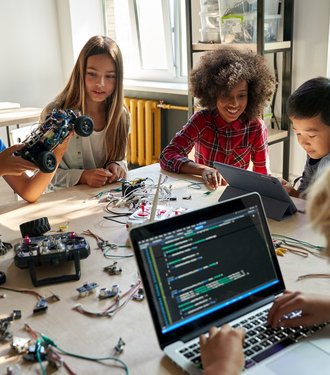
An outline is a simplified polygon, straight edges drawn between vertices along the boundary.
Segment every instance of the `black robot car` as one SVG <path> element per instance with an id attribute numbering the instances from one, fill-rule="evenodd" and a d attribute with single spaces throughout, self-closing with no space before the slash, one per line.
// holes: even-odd
<path id="1" fill-rule="evenodd" d="M 39 167 L 40 170 L 45 173 L 52 173 L 56 168 L 56 158 L 52 151 L 54 149 L 67 137 L 72 129 L 80 136 L 85 137 L 89 136 L 93 131 L 93 122 L 91 118 L 87 116 L 80 115 L 75 111 L 71 109 L 64 110 L 62 109 L 54 109 L 47 117 L 44 123 L 41 124 L 35 129 L 31 133 L 22 143 L 26 145 L 20 150 L 15 152 L 16 155 L 30 161 Z"/>

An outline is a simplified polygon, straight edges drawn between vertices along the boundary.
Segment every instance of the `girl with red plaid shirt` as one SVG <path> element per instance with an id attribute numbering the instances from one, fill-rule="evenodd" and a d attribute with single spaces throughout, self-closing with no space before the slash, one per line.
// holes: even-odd
<path id="1" fill-rule="evenodd" d="M 160 158 L 160 167 L 170 172 L 200 175 L 208 186 L 214 189 L 221 184 L 221 177 L 219 173 L 213 166 L 214 161 L 220 162 L 247 169 L 252 160 L 254 171 L 265 174 L 270 174 L 267 135 L 267 128 L 260 117 L 267 102 L 273 93 L 275 86 L 275 80 L 263 57 L 248 50 L 242 50 L 227 46 L 222 46 L 218 49 L 202 56 L 199 66 L 192 71 L 190 77 L 190 89 L 193 96 L 199 100 L 199 104 L 203 109 L 193 114 L 184 127 L 174 137 L 161 153 Z M 190 160 L 188 155 L 195 146 L 195 161 Z"/>

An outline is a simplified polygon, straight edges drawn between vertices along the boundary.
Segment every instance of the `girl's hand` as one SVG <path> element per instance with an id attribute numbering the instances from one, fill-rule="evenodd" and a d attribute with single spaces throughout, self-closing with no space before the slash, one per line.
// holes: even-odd
<path id="1" fill-rule="evenodd" d="M 111 173 L 112 174 L 111 178 L 108 179 L 108 182 L 111 183 L 117 181 L 117 180 L 122 178 L 126 178 L 126 171 L 121 166 L 114 162 L 112 163 L 110 163 L 107 168 Z"/>
<path id="2" fill-rule="evenodd" d="M 227 184 L 226 182 L 221 176 L 218 170 L 214 169 L 204 169 L 202 173 L 202 177 L 206 185 L 210 188 L 214 190 L 219 186 L 221 185 L 225 185 Z"/>
<path id="3" fill-rule="evenodd" d="M 311 326 L 315 324 L 320 324 L 330 320 L 330 297 L 316 294 L 306 294 L 299 292 L 294 292 L 286 291 L 283 295 L 277 298 L 269 312 L 268 318 L 268 322 L 273 328 L 282 327 Z M 290 313 L 299 311 L 300 313 L 298 316 L 290 317 Z"/>
<path id="4" fill-rule="evenodd" d="M 7 148 L 0 153 L 0 176 L 10 175 L 17 176 L 22 175 L 25 171 L 29 170 L 33 171 L 39 169 L 36 165 L 18 156 L 14 156 L 14 152 L 19 150 L 23 148 L 25 144 L 18 144 Z"/>
<path id="5" fill-rule="evenodd" d="M 87 184 L 88 186 L 95 187 L 101 187 L 107 184 L 112 177 L 112 173 L 109 171 L 101 168 L 99 169 L 84 170 L 84 171 L 81 176 L 79 182 L 79 184 Z"/>
<path id="6" fill-rule="evenodd" d="M 209 332 L 209 336 L 203 335 L 200 336 L 200 343 L 202 362 L 204 370 L 203 375 L 216 375 L 221 374 L 232 375 L 236 375 L 240 374 L 243 368 L 244 364 L 243 344 L 245 332 L 243 328 L 233 329 L 230 325 L 226 324 L 219 329 L 212 327 Z"/>

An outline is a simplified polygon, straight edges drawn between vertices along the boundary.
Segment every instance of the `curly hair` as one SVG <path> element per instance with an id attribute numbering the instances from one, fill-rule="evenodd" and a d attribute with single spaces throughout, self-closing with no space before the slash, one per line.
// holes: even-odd
<path id="1" fill-rule="evenodd" d="M 271 97 L 275 89 L 275 79 L 263 57 L 254 53 L 253 51 L 245 49 L 238 49 L 231 46 L 221 46 L 216 50 L 205 53 L 201 58 L 199 65 L 190 73 L 190 91 L 192 95 L 198 99 L 201 106 L 211 110 L 216 109 L 217 100 L 221 94 L 228 94 L 240 81 L 245 80 L 248 84 L 248 103 L 245 112 L 246 117 L 250 120 L 255 118 L 261 115 L 266 104 Z"/>

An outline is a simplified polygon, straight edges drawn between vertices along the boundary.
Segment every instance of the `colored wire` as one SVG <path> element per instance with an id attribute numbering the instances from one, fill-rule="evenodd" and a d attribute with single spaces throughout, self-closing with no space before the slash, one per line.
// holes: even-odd
<path id="1" fill-rule="evenodd" d="M 2 289 L 15 292 L 29 294 L 36 296 L 38 299 L 43 298 L 43 296 L 34 290 L 26 289 L 12 288 L 8 287 L 0 286 L 0 289 Z"/>
<path id="2" fill-rule="evenodd" d="M 128 367 L 125 362 L 116 357 L 111 356 L 107 357 L 89 357 L 73 353 L 69 352 L 66 351 L 57 346 L 55 346 L 57 350 L 66 355 L 77 358 L 92 361 L 99 362 L 107 360 L 113 361 L 118 363 L 122 366 L 124 370 L 126 375 L 129 375 L 129 371 Z"/>
<path id="3" fill-rule="evenodd" d="M 298 276 L 297 280 L 299 281 L 302 280 L 312 278 L 330 278 L 330 274 L 304 274 L 306 275 L 302 275 Z"/>
<path id="4" fill-rule="evenodd" d="M 141 282 L 139 279 L 138 282 L 134 284 L 131 288 L 124 293 L 120 295 L 118 294 L 113 298 L 115 298 L 113 303 L 101 312 L 95 312 L 87 310 L 80 304 L 74 306 L 73 309 L 78 312 L 85 315 L 89 316 L 98 317 L 111 317 L 127 305 L 127 303 L 131 300 L 133 296 L 138 290 L 140 288 Z M 125 300 L 123 299 L 126 298 Z"/>
<path id="5" fill-rule="evenodd" d="M 272 234 L 272 238 L 275 240 L 277 240 L 282 241 L 285 245 L 289 245 L 294 246 L 299 248 L 316 250 L 319 251 L 324 251 L 325 248 L 321 246 L 311 244 L 311 243 L 304 241 L 295 239 L 291 237 L 285 236 L 284 235 Z"/>
<path id="6" fill-rule="evenodd" d="M 115 254 L 109 253 L 114 250 L 110 247 L 109 249 L 104 249 L 103 247 L 103 254 L 106 259 L 121 259 L 130 258 L 134 256 L 134 254 L 124 255 L 119 254 Z"/>
<path id="7" fill-rule="evenodd" d="M 118 216 L 113 217 L 109 216 L 104 216 L 103 218 L 110 221 L 114 221 L 113 222 L 121 224 L 126 225 L 126 222 L 122 222 L 116 219 L 117 218 L 114 218 Z M 123 216 L 119 216 L 117 217 L 121 217 Z M 125 214 L 124 216 L 126 216 Z"/>
<path id="8" fill-rule="evenodd" d="M 54 348 L 62 354 L 81 359 L 86 360 L 97 362 L 100 362 L 108 360 L 113 361 L 118 363 L 122 366 L 125 371 L 125 375 L 129 375 L 129 371 L 128 367 L 125 362 L 116 357 L 111 356 L 107 357 L 90 357 L 77 354 L 66 351 L 58 346 L 53 340 L 48 337 L 33 330 L 30 326 L 26 324 L 25 329 L 29 332 L 32 337 L 36 339 L 36 355 L 37 359 L 40 364 L 42 372 L 42 375 L 47 375 L 46 371 L 43 366 L 41 361 L 40 352 L 41 346 L 44 345 L 48 349 L 49 345 L 51 350 L 54 352 Z M 65 367 L 71 375 L 74 375 L 73 371 L 66 365 Z M 41 338 L 36 338 L 38 335 Z"/>

